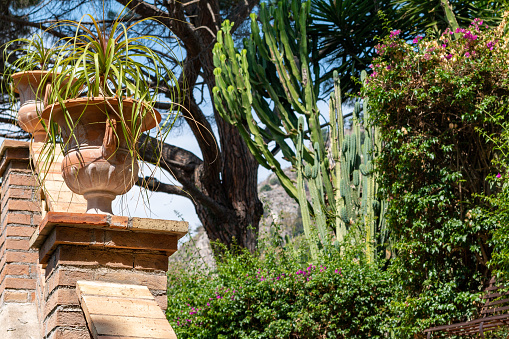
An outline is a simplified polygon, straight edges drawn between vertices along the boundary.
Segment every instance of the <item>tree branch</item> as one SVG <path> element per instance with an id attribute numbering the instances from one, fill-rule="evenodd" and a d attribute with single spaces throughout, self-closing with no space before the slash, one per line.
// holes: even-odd
<path id="1" fill-rule="evenodd" d="M 182 196 L 187 198 L 192 199 L 191 195 L 185 191 L 182 187 L 174 185 L 163 183 L 157 179 L 152 177 L 148 177 L 143 178 L 139 177 L 136 183 L 136 185 L 154 192 L 162 192 Z"/>
<path id="2" fill-rule="evenodd" d="M 14 23 L 23 25 L 40 29 L 46 31 L 51 34 L 59 38 L 64 38 L 67 36 L 55 30 L 45 26 L 39 23 L 36 23 L 25 20 L 18 17 L 7 16 L 5 15 L 0 15 L 0 20 L 8 21 Z"/>
<path id="3" fill-rule="evenodd" d="M 168 12 L 165 12 L 157 7 L 144 1 L 138 0 L 116 0 L 116 1 L 132 10 L 137 14 L 144 18 L 149 18 L 151 17 L 163 24 L 174 33 L 177 37 L 183 41 L 186 49 L 191 48 L 195 50 L 199 50 L 199 43 L 194 31 L 194 27 L 185 19 L 182 6 L 180 2 L 171 0 L 168 0 L 167 5 Z"/>
<path id="4" fill-rule="evenodd" d="M 194 153 L 173 145 L 165 143 L 161 146 L 159 141 L 156 139 L 147 135 L 143 134 L 138 142 L 140 156 L 145 161 L 154 164 L 158 164 L 164 169 L 171 173 L 178 181 L 182 183 L 180 178 L 176 177 L 176 172 L 180 171 L 193 172 L 195 171 L 197 166 L 201 165 L 204 162 L 194 154 Z M 181 178 L 185 180 L 187 178 Z"/>
<path id="5" fill-rule="evenodd" d="M 238 3 L 226 19 L 234 23 L 232 30 L 232 34 L 240 26 L 245 19 L 252 11 L 255 6 L 259 4 L 259 0 L 243 0 Z"/>
<path id="6" fill-rule="evenodd" d="M 218 215 L 231 212 L 224 206 L 220 204 L 199 189 L 196 183 L 199 179 L 197 178 L 203 170 L 204 162 L 191 152 L 170 144 L 166 144 L 160 145 L 157 139 L 146 135 L 141 135 L 139 142 L 139 151 L 142 159 L 150 163 L 155 164 L 167 171 L 182 185 L 182 189 L 188 196 L 192 196 L 195 204 L 199 203 L 205 206 Z M 182 195 L 182 191 L 179 193 L 174 193 Z"/>

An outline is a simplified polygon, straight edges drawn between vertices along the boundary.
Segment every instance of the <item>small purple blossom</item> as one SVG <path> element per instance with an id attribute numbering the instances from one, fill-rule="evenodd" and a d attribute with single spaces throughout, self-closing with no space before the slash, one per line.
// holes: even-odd
<path id="1" fill-rule="evenodd" d="M 478 37 L 479 36 L 475 35 L 469 31 L 466 31 L 465 35 L 464 33 L 464 38 L 465 38 L 472 41 L 476 40 Z"/>
<path id="2" fill-rule="evenodd" d="M 499 172 L 496 176 L 497 178 L 501 178 L 502 177 L 500 173 Z"/>
<path id="3" fill-rule="evenodd" d="M 444 57 L 448 60 L 452 58 L 452 54 L 449 54 Z"/>
<path id="4" fill-rule="evenodd" d="M 401 30 L 394 30 L 396 31 L 391 31 L 390 34 L 390 38 L 392 39 L 398 36 L 401 32 Z"/>
<path id="5" fill-rule="evenodd" d="M 416 44 L 424 37 L 422 36 L 418 36 L 413 39 L 413 43 Z"/>
<path id="6" fill-rule="evenodd" d="M 494 42 L 491 41 L 487 43 L 487 47 L 491 52 L 494 48 Z"/>
<path id="7" fill-rule="evenodd" d="M 469 52 L 466 52 L 465 55 L 465 57 L 469 58 L 471 55 Z"/>

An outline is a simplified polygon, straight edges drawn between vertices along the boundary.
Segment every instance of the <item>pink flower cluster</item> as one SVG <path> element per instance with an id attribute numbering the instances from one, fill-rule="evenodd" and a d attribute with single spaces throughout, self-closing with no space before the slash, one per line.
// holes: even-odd
<path id="1" fill-rule="evenodd" d="M 314 266 L 316 265 L 310 265 L 304 269 L 300 269 L 293 273 L 287 274 L 283 273 L 275 275 L 271 278 L 270 272 L 258 269 L 255 275 L 246 274 L 247 278 L 253 281 L 268 281 L 266 282 L 272 281 L 274 285 L 286 278 L 293 278 L 296 283 L 305 283 L 310 281 L 315 274 L 320 273 L 324 273 L 328 268 L 324 265 Z M 235 294 L 238 290 L 224 287 L 217 287 L 215 291 L 215 297 L 209 297 L 204 307 L 193 307 L 188 303 L 186 304 L 189 308 L 186 314 L 190 316 L 194 316 L 210 307 L 213 302 L 220 302 L 221 299 L 225 299 L 235 300 Z M 202 325 L 197 323 L 198 318 L 188 317 L 191 319 L 183 319 L 177 318 L 177 326 L 188 326 L 193 324 Z M 341 269 L 335 269 L 333 274 L 338 274 L 342 276 Z"/>
<path id="2" fill-rule="evenodd" d="M 418 36 L 413 39 L 413 43 L 416 44 L 421 40 L 423 39 L 423 36 Z"/>
<path id="3" fill-rule="evenodd" d="M 390 34 L 390 38 L 393 39 L 397 37 L 401 32 L 401 30 L 394 30 L 396 31 L 391 31 Z"/>

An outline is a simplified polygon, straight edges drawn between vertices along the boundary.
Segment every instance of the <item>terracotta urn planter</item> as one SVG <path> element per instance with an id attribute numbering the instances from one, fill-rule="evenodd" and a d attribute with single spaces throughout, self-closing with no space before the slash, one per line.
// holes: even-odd
<path id="1" fill-rule="evenodd" d="M 62 164 L 62 175 L 67 185 L 74 193 L 83 195 L 87 202 L 87 213 L 106 214 L 112 214 L 112 202 L 117 195 L 123 194 L 130 190 L 137 180 L 139 167 L 137 161 L 132 155 L 127 143 L 125 130 L 129 130 L 134 117 L 136 124 L 144 131 L 151 129 L 159 123 L 161 118 L 157 111 L 149 112 L 142 120 L 138 113 L 142 105 L 130 99 L 123 99 L 120 104 L 118 98 L 80 98 L 68 100 L 64 102 L 66 113 L 60 104 L 54 104 L 47 107 L 40 116 L 55 122 L 60 126 L 64 147 L 65 157 Z"/>
<path id="2" fill-rule="evenodd" d="M 40 115 L 44 108 L 44 97 L 49 89 L 46 87 L 42 93 L 37 93 L 42 81 L 47 81 L 50 87 L 51 75 L 49 71 L 41 71 L 35 70 L 16 73 L 11 76 L 13 80 L 12 86 L 15 92 L 20 94 L 20 107 L 18 113 L 18 121 L 21 128 L 32 135 L 35 142 L 44 142 L 47 134 L 41 121 Z"/>

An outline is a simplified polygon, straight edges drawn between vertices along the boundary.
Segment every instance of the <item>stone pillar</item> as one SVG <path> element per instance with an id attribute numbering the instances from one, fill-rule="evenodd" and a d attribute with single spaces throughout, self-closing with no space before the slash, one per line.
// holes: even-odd
<path id="1" fill-rule="evenodd" d="M 186 222 L 76 213 L 48 212 L 30 240 L 32 248 L 39 248 L 39 262 L 43 265 L 45 278 L 43 293 L 44 310 L 42 316 L 43 338 L 54 339 L 90 338 L 84 315 L 79 303 L 75 285 L 78 280 L 106 282 L 146 286 L 162 308 L 166 308 L 166 300 L 168 256 L 177 250 L 177 240 L 186 233 L 188 226 Z"/>
<path id="2" fill-rule="evenodd" d="M 41 219 L 38 198 L 38 185 L 30 169 L 29 143 L 6 139 L 0 148 L 0 175 L 2 179 L 1 190 L 0 253 L 0 338 L 39 338 L 39 325 L 37 321 L 36 290 L 36 285 L 38 270 L 38 251 L 29 248 L 29 239 Z"/>
<path id="3" fill-rule="evenodd" d="M 187 232 L 188 223 L 184 222 L 115 216 L 73 213 L 84 209 L 79 197 L 75 197 L 63 186 L 56 165 L 46 175 L 46 183 L 41 191 L 30 162 L 34 162 L 36 172 L 41 170 L 36 161 L 32 161 L 30 154 L 37 159 L 39 153 L 30 149 L 30 143 L 6 139 L 0 148 L 1 206 L 0 231 L 0 339 L 34 338 L 53 339 L 85 339 L 91 336 L 76 290 L 77 280 L 92 282 L 99 281 L 120 284 L 146 286 L 161 308 L 166 309 L 166 295 L 168 256 L 177 250 L 177 240 Z M 133 317 L 143 317 L 143 312 L 139 313 Z"/>

